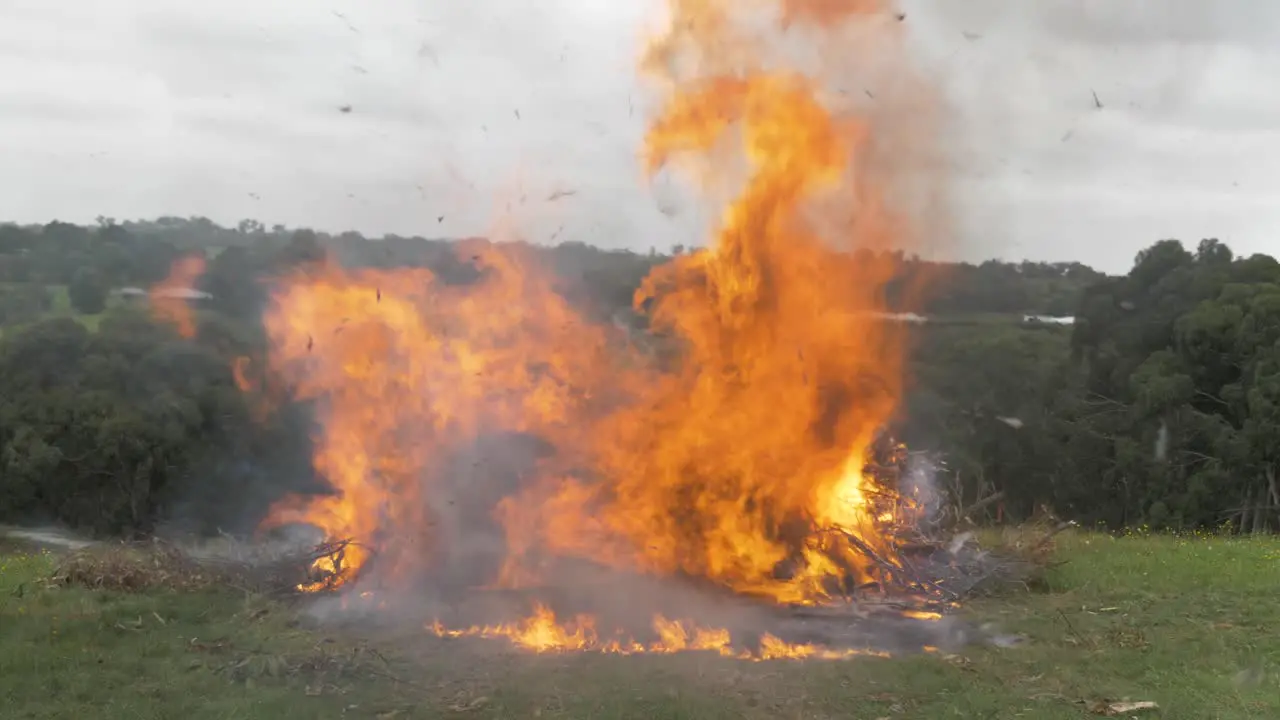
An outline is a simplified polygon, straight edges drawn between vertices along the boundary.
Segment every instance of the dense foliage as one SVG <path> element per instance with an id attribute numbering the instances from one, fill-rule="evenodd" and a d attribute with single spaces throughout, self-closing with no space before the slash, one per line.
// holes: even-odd
<path id="1" fill-rule="evenodd" d="M 1128 275 L 1098 280 L 1082 294 L 1071 330 L 1042 328 L 1035 332 L 1008 326 L 931 334 L 918 355 L 920 381 L 908 413 L 919 436 L 946 450 L 951 487 L 970 500 L 997 491 L 1005 492 L 1014 515 L 1025 515 L 1042 503 L 1081 520 L 1109 525 L 1147 524 L 1158 527 L 1218 526 L 1228 522 L 1245 531 L 1277 528 L 1280 496 L 1276 478 L 1280 431 L 1280 264 L 1265 255 L 1236 260 L 1228 248 L 1215 240 L 1204 240 L 1194 252 L 1169 239 L 1141 252 Z"/>
<path id="2" fill-rule="evenodd" d="M 910 288 L 931 287 L 918 311 L 931 317 L 917 332 L 911 386 L 898 429 L 912 446 L 938 450 L 947 461 L 939 479 L 962 505 L 1000 491 L 1006 501 L 990 510 L 1014 520 L 1045 506 L 1085 522 L 1186 527 L 1227 523 L 1248 531 L 1280 527 L 1280 493 L 1276 478 L 1280 438 L 1280 264 L 1266 256 L 1237 259 L 1226 246 L 1208 239 L 1191 252 L 1176 241 L 1161 241 L 1141 253 L 1129 274 L 1111 278 L 1078 263 L 989 263 L 944 265 L 899 256 L 900 276 L 890 289 L 890 303 L 904 303 Z M 477 272 L 449 241 L 418 238 L 331 235 L 246 221 L 227 229 L 202 218 L 120 223 L 102 217 L 95 228 L 56 222 L 34 227 L 0 227 L 0 520 L 53 520 L 105 533 L 147 532 L 163 519 L 206 530 L 252 525 L 270 500 L 289 490 L 317 486 L 309 468 L 308 408 L 288 407 L 262 421 L 232 378 L 232 358 L 261 352 L 260 312 L 268 290 L 263 280 L 328 254 L 347 266 L 427 266 L 449 282 L 468 282 Z M 635 288 L 665 254 L 603 251 L 578 242 L 530 249 L 558 274 L 564 295 L 594 318 L 644 324 L 630 309 Z M 153 286 L 167 275 L 174 260 L 194 250 L 209 258 L 198 288 L 212 294 L 192 340 L 149 318 L 144 305 L 112 291 Z M 1075 325 L 1024 322 L 1026 315 L 1075 316 Z"/>

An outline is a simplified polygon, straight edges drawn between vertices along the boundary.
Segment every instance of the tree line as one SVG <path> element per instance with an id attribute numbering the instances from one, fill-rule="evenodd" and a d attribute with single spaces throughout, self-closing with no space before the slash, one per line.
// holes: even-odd
<path id="1" fill-rule="evenodd" d="M 920 379 L 906 409 L 915 437 L 943 449 L 949 466 L 942 475 L 957 496 L 971 500 L 1001 491 L 1012 517 L 1026 517 L 1042 504 L 1077 520 L 1114 527 L 1142 524 L 1160 528 L 1229 527 L 1250 532 L 1280 528 L 1280 492 L 1276 478 L 1280 445 L 1280 264 L 1267 255 L 1238 258 L 1218 240 L 1203 240 L 1193 251 L 1174 240 L 1163 240 L 1140 252 L 1128 274 L 1093 282 L 1080 297 L 1073 327 L 1028 330 L 996 325 L 977 332 L 940 327 L 924 336 L 914 362 Z"/>
<path id="2" fill-rule="evenodd" d="M 936 450 L 946 461 L 938 479 L 960 504 L 1001 492 L 1006 501 L 990 510 L 1008 521 L 1027 517 L 1042 505 L 1080 521 L 1117 527 L 1139 523 L 1162 527 L 1232 526 L 1246 532 L 1280 527 L 1276 466 L 1280 456 L 1280 338 L 1280 265 L 1267 255 L 1237 259 L 1225 245 L 1208 239 L 1192 250 L 1168 239 L 1141 252 L 1127 275 L 1110 277 L 1079 263 L 938 264 L 899 254 L 900 275 L 888 289 L 891 304 L 920 277 L 940 278 L 920 311 L 938 320 L 919 327 L 909 372 L 912 382 L 895 430 L 912 446 Z M 163 520 L 205 531 L 245 529 L 256 522 L 255 512 L 285 492 L 324 488 L 309 468 L 309 409 L 291 405 L 262 422 L 234 383 L 231 359 L 262 352 L 261 314 L 269 278 L 329 255 L 345 266 L 426 266 L 445 279 L 466 283 L 476 272 L 448 239 L 335 235 L 246 221 L 227 229 L 201 217 L 123 223 L 101 217 L 95 225 L 0 226 L 0 520 L 52 520 L 110 535 L 150 532 Z M 629 309 L 636 286 L 670 253 L 607 251 L 579 243 L 527 248 L 558 274 L 563 293 L 584 312 L 602 319 L 644 320 Z M 195 339 L 183 338 L 138 307 L 109 300 L 112 289 L 152 286 L 166 276 L 173 261 L 193 251 L 209 258 L 197 289 L 210 293 Z M 1022 315 L 1074 316 L 1074 325 L 1025 325 Z"/>

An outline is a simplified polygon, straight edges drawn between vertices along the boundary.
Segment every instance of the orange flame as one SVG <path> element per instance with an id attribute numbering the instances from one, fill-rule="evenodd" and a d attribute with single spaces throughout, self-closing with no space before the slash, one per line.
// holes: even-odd
<path id="1" fill-rule="evenodd" d="M 188 298 L 184 297 L 181 293 L 192 290 L 197 280 L 204 274 L 206 267 L 206 257 L 201 253 L 180 257 L 171 264 L 170 271 L 166 278 L 149 289 L 149 301 L 153 314 L 157 320 L 172 324 L 180 335 L 186 338 L 194 338 L 197 330 L 195 314 Z"/>
<path id="2" fill-rule="evenodd" d="M 594 618 L 581 614 L 561 624 L 548 607 L 538 604 L 530 616 L 518 622 L 454 629 L 447 628 L 437 620 L 427 628 L 439 637 L 475 637 L 506 640 L 518 648 L 538 653 L 585 651 L 615 654 L 661 653 L 666 654 L 695 651 L 712 652 L 722 656 L 745 660 L 802 659 L 808 658 L 841 659 L 859 656 L 887 657 L 887 653 L 866 649 L 834 649 L 812 644 L 792 644 L 766 633 L 761 637 L 758 650 L 734 647 L 729 631 L 722 628 L 708 628 L 691 625 L 657 615 L 653 619 L 652 628 L 658 639 L 647 644 L 640 642 L 620 631 L 605 636 L 598 632 Z"/>
<path id="3" fill-rule="evenodd" d="M 306 522 L 320 527 L 329 537 L 373 542 L 384 528 L 398 531 L 397 546 L 384 548 L 380 561 L 391 567 L 402 561 L 411 569 L 424 567 L 428 557 L 414 542 L 444 541 L 434 530 L 445 488 L 429 488 L 452 452 L 487 428 L 535 433 L 550 440 L 568 434 L 590 400 L 579 380 L 609 376 L 602 358 L 604 332 L 587 325 L 534 273 L 523 270 L 516 257 L 485 247 L 474 255 L 490 276 L 471 286 L 457 288 L 440 283 L 427 269 L 349 272 L 330 266 L 284 279 L 265 321 L 272 348 L 271 369 L 291 386 L 295 398 L 317 401 L 323 432 L 316 440 L 315 467 L 333 486 L 337 494 L 320 498 L 289 498 L 271 510 L 269 524 Z M 346 556 L 346 567 L 354 573 L 368 558 L 367 548 Z"/>
<path id="4" fill-rule="evenodd" d="M 654 330 L 681 342 L 684 363 L 676 370 L 653 380 L 633 402 L 598 425 L 591 437 L 595 466 L 607 480 L 588 489 L 578 482 L 562 483 L 550 499 L 509 501 L 501 512 L 509 528 L 527 535 L 535 525 L 551 550 L 662 573 L 678 572 L 788 603 L 825 598 L 829 579 L 853 571 L 855 584 L 870 579 L 871 564 L 862 553 L 796 535 L 828 528 L 853 536 L 886 558 L 894 553 L 880 527 L 896 520 L 874 506 L 863 470 L 877 433 L 891 417 L 901 393 L 904 329 L 876 318 L 897 267 L 887 256 L 865 254 L 856 261 L 839 251 L 891 245 L 895 225 L 875 184 L 858 182 L 865 174 L 857 163 L 871 135 L 868 126 L 824 108 L 815 82 L 797 73 L 757 71 L 733 26 L 729 3 L 710 0 L 673 1 L 672 30 L 653 46 L 645 64 L 676 88 L 646 138 L 646 159 L 651 171 L 692 155 L 716 158 L 736 137 L 749 168 L 743 191 L 726 210 L 712 247 L 656 269 L 637 294 L 637 307 L 648 307 Z M 822 237 L 815 199 L 849 189 L 860 213 L 838 238 Z M 788 4 L 789 20 L 831 21 L 836 7 L 865 14 L 880 3 L 832 4 L 812 1 Z M 691 55 L 702 74 L 685 80 L 671 67 Z M 777 578 L 779 566 L 789 561 L 797 571 Z M 699 178 L 715 187 L 714 164 Z"/>

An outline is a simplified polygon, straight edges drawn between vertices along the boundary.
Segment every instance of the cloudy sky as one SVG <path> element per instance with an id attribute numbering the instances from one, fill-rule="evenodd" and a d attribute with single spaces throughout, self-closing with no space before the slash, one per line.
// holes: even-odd
<path id="1" fill-rule="evenodd" d="M 645 182 L 635 159 L 645 120 L 645 95 L 633 69 L 646 28 L 658 13 L 659 0 L 230 0 L 202 4 L 155 0 L 0 0 L 0 219 L 30 222 L 197 214 L 231 225 L 241 218 L 327 229 L 449 236 L 513 230 L 539 241 L 577 240 L 638 250 L 697 242 L 700 229 L 689 199 L 671 185 Z M 947 145 L 955 221 L 945 245 L 968 258 L 1078 259 L 1109 270 L 1124 270 L 1137 250 L 1160 238 L 1220 237 L 1239 251 L 1280 253 L 1280 201 L 1280 119 L 1280 4 L 1248 0 L 902 0 L 912 51 L 948 97 Z"/>

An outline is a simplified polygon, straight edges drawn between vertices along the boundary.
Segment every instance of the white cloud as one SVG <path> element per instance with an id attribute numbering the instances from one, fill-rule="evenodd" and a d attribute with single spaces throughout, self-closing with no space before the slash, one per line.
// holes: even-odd
<path id="1" fill-rule="evenodd" d="M 1178 237 L 1192 245 L 1203 237 L 1218 236 L 1240 252 L 1280 252 L 1270 233 L 1280 220 L 1280 207 L 1269 201 L 1280 189 L 1280 118 L 1280 87 L 1270 80 L 1280 71 L 1280 6 L 1234 0 L 1207 3 L 1196 0 L 1048 0 L 1028 4 L 1007 0 L 917 0 L 917 40 L 950 91 L 958 112 L 955 140 L 963 146 L 959 190 L 968 248 L 1014 256 L 1077 258 L 1114 270 L 1124 270 L 1138 250 L 1163 237 Z"/>
<path id="2" fill-rule="evenodd" d="M 470 0 L 466 2 L 250 0 L 178 5 L 162 0 L 100 0 L 75 4 L 7 0 L 0 16 L 0 217 L 29 221 L 198 214 L 231 224 L 242 217 L 326 228 L 428 235 L 465 235 L 514 226 L 533 239 L 573 239 L 641 250 L 697 241 L 698 215 L 668 187 L 649 188 L 635 160 L 643 127 L 644 91 L 633 70 L 645 24 L 662 10 L 660 2 Z M 1280 49 L 1280 6 L 1245 0 L 903 0 L 912 46 L 951 99 L 947 143 L 953 152 L 958 231 L 955 253 L 1080 260 L 1121 271 L 1139 249 L 1162 237 L 1218 236 L 1242 252 L 1277 252 L 1270 229 L 1280 224 L 1280 131 Z M 578 193 L 551 203 L 545 199 L 557 188 Z"/>

